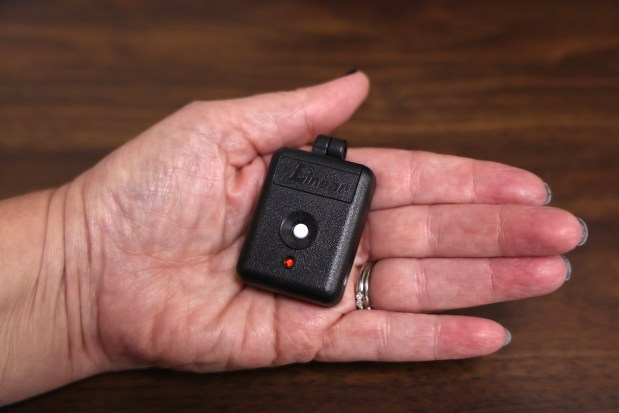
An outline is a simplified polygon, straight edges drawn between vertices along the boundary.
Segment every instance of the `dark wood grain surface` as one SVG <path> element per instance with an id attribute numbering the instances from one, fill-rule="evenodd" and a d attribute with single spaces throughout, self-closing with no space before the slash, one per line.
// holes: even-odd
<path id="1" fill-rule="evenodd" d="M 5 409 L 11 412 L 121 411 L 384 412 L 619 412 L 619 222 L 619 3 L 615 1 L 357 1 L 86 1 L 0 0 L 0 198 L 64 183 L 145 128 L 186 103 L 198 99 L 222 99 L 311 84 L 342 75 L 352 67 L 362 68 L 374 84 L 366 105 L 336 134 L 356 145 L 388 146 L 435 151 L 504 162 L 534 171 L 552 185 L 555 205 L 572 211 L 590 224 L 590 242 L 569 255 L 574 268 L 572 279 L 553 295 L 471 309 L 464 313 L 490 317 L 506 325 L 514 335 L 511 345 L 492 356 L 460 361 L 391 364 L 375 363 L 295 365 L 281 368 L 202 375 L 159 370 L 124 372 L 94 377 Z"/>

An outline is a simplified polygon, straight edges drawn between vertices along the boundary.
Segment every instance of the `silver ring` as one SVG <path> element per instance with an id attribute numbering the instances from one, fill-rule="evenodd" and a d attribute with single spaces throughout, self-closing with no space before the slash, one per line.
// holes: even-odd
<path id="1" fill-rule="evenodd" d="M 371 310 L 370 298 L 369 293 L 369 286 L 371 273 L 373 268 L 373 264 L 368 262 L 361 268 L 358 280 L 357 280 L 355 300 L 356 300 L 356 308 L 359 310 Z"/>

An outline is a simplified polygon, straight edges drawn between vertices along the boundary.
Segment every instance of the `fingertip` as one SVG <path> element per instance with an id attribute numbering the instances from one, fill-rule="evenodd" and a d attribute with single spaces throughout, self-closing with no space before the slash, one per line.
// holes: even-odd
<path id="1" fill-rule="evenodd" d="M 498 291 L 497 301 L 513 300 L 549 294 L 557 290 L 565 283 L 567 270 L 564 262 L 559 255 L 554 256 L 503 258 L 491 259 L 492 273 L 494 277 L 494 288 Z"/>
<path id="2" fill-rule="evenodd" d="M 318 97 L 328 96 L 339 99 L 345 97 L 361 103 L 365 98 L 369 91 L 370 81 L 367 75 L 362 71 L 356 70 L 339 77 L 317 84 L 301 87 L 290 92 L 303 95 L 303 100 L 314 99 Z"/>
<path id="3" fill-rule="evenodd" d="M 579 220 L 569 212 L 552 206 L 530 206 L 517 209 L 510 209 L 512 219 L 504 219 L 504 226 L 509 234 L 510 241 L 509 246 L 510 255 L 516 254 L 520 255 L 551 256 L 567 253 L 577 247 L 584 237 L 584 230 Z M 513 215 L 517 210 L 520 215 Z"/>
<path id="4" fill-rule="evenodd" d="M 282 146 L 291 146 L 298 147 L 310 143 L 318 134 L 328 134 L 348 120 L 367 97 L 369 90 L 369 80 L 363 72 L 359 71 L 351 75 L 343 76 L 321 84 L 301 88 L 287 92 L 265 94 L 244 99 L 242 119 L 248 119 L 247 123 L 253 126 L 251 130 L 244 128 L 247 133 L 245 138 L 252 142 L 252 146 L 262 155 L 270 154 Z"/>
<path id="5" fill-rule="evenodd" d="M 367 75 L 362 71 L 356 69 L 345 75 L 320 84 L 310 87 L 306 89 L 313 94 L 330 96 L 338 101 L 343 100 L 349 102 L 354 103 L 353 110 L 349 113 L 351 114 L 359 107 L 367 97 L 370 87 L 370 81 Z"/>
<path id="6" fill-rule="evenodd" d="M 566 253 L 577 247 L 583 246 L 587 241 L 589 234 L 588 228 L 584 221 L 568 212 L 563 210 L 557 210 L 559 213 L 570 217 L 569 220 L 563 223 L 556 222 L 555 236 L 562 245 L 560 253 Z"/>
<path id="7" fill-rule="evenodd" d="M 366 96 L 369 90 L 370 84 L 370 80 L 366 73 L 361 70 L 357 69 L 354 72 L 347 75 L 346 78 L 350 78 L 354 80 L 356 82 L 358 82 L 358 87 L 365 92 Z"/>
<path id="8" fill-rule="evenodd" d="M 559 256 L 530 258 L 529 261 L 530 268 L 527 272 L 530 276 L 527 281 L 529 291 L 531 296 L 538 296 L 548 294 L 553 292 L 560 288 L 569 278 L 571 274 L 571 266 L 564 256 L 558 255 Z M 522 278 L 528 278 L 526 276 Z"/>
<path id="9" fill-rule="evenodd" d="M 552 196 L 550 188 L 544 181 L 534 174 L 525 170 L 494 163 L 489 163 L 488 169 L 484 175 L 479 174 L 487 179 L 479 181 L 479 191 L 486 194 L 485 198 L 495 203 L 508 203 L 538 205 L 547 205 L 550 201 Z"/>
<path id="10" fill-rule="evenodd" d="M 495 321 L 481 318 L 460 316 L 455 316 L 443 325 L 442 342 L 441 346 L 444 353 L 439 358 L 451 359 L 475 357 L 487 355 L 498 351 L 511 341 L 511 335 L 503 326 Z"/>

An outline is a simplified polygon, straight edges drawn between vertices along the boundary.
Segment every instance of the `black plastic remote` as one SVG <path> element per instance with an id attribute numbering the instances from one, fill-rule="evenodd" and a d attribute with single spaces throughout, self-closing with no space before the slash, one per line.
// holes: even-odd
<path id="1" fill-rule="evenodd" d="M 374 174 L 367 166 L 345 161 L 347 145 L 345 141 L 319 134 L 311 152 L 288 148 L 282 148 L 273 155 L 257 208 L 237 265 L 237 272 L 246 283 L 297 298 L 328 306 L 335 305 L 341 300 L 359 243 L 375 186 Z"/>

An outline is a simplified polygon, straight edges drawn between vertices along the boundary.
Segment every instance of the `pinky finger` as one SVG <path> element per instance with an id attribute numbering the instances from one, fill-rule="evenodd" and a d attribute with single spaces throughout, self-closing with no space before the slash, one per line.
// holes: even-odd
<path id="1" fill-rule="evenodd" d="M 322 361 L 419 361 L 466 358 L 485 355 L 497 351 L 509 342 L 510 338 L 509 332 L 496 322 L 486 319 L 462 316 L 415 314 L 373 310 L 369 311 L 354 311 L 345 315 L 327 331 L 322 346 L 315 359 Z"/>

